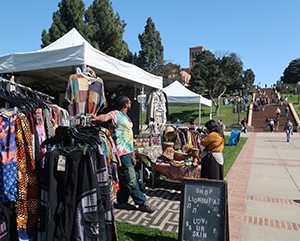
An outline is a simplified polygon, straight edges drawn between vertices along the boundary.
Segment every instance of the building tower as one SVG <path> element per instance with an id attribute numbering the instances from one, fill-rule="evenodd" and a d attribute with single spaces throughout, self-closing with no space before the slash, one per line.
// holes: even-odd
<path id="1" fill-rule="evenodd" d="M 189 48 L 190 52 L 189 57 L 190 58 L 189 61 L 189 68 L 192 69 L 195 65 L 195 55 L 199 53 L 204 51 L 205 50 L 203 46 L 194 46 L 196 47 L 191 47 Z"/>

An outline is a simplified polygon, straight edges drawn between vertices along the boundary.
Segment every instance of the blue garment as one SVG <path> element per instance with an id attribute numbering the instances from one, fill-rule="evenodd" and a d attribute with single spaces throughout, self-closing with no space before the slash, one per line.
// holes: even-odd
<path id="1" fill-rule="evenodd" d="M 285 123 L 286 133 L 288 142 L 290 140 L 290 136 L 292 131 L 293 131 L 293 125 L 290 121 L 289 125 L 288 123 Z"/>
<path id="2" fill-rule="evenodd" d="M 290 140 L 291 131 L 293 130 L 288 129 L 286 130 L 287 140 Z"/>
<path id="3" fill-rule="evenodd" d="M 228 143 L 229 146 L 232 146 L 238 143 L 240 138 L 240 132 L 242 131 L 238 131 L 232 130 L 231 133 Z"/>
<path id="4" fill-rule="evenodd" d="M 5 202 L 12 201 L 16 199 L 18 194 L 17 192 L 17 188 L 18 174 L 16 150 L 15 129 L 15 115 L 11 113 L 7 113 L 2 116 L 1 124 L 0 143 L 0 148 L 1 152 L 0 156 L 1 160 L 0 165 L 0 201 Z"/>

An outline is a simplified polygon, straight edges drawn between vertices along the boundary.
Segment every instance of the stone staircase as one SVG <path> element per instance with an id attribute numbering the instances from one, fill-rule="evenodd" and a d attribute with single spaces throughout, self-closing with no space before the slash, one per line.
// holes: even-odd
<path id="1" fill-rule="evenodd" d="M 271 129 L 266 127 L 266 123 L 265 121 L 267 117 L 274 119 L 275 119 L 276 115 L 276 111 L 277 107 L 279 107 L 281 111 L 280 117 L 278 118 L 279 122 L 279 127 L 277 132 L 284 132 L 284 125 L 286 122 L 288 117 L 290 119 L 293 124 L 294 130 L 295 132 L 297 129 L 297 123 L 291 112 L 290 108 L 289 110 L 289 114 L 286 118 L 285 111 L 286 106 L 283 102 L 283 105 L 280 105 L 280 101 L 276 103 L 276 98 L 274 104 L 272 101 L 272 92 L 276 96 L 276 93 L 274 93 L 272 88 L 265 88 L 266 94 L 270 99 L 270 103 L 267 105 L 265 105 L 265 109 L 263 112 L 262 108 L 259 112 L 258 107 L 256 111 L 253 110 L 252 117 L 252 125 L 254 128 L 254 132 L 269 132 L 270 130 Z M 257 89 L 256 92 L 256 98 L 260 96 Z"/>

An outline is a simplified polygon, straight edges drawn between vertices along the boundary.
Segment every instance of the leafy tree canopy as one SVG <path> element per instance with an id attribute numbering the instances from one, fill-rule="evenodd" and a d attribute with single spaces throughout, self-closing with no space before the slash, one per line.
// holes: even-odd
<path id="1" fill-rule="evenodd" d="M 152 72 L 153 74 L 164 77 L 163 78 L 163 87 L 165 87 L 169 85 L 175 81 L 176 80 L 185 85 L 184 80 L 181 74 L 182 69 L 181 69 L 180 65 L 174 64 L 169 60 L 164 60 L 163 64 L 162 64 L 156 69 Z"/>
<path id="2" fill-rule="evenodd" d="M 97 49 L 111 56 L 113 56 L 119 59 L 122 59 L 129 54 L 129 50 L 127 44 L 123 39 L 123 35 L 125 30 L 126 25 L 125 21 L 121 19 L 117 12 L 114 16 L 114 12 L 110 0 L 94 0 L 93 4 L 86 10 L 85 17 L 88 29 L 88 36 L 90 40 L 92 45 Z"/>
<path id="3" fill-rule="evenodd" d="M 241 86 L 241 87 L 245 86 L 243 87 L 249 87 L 253 85 L 255 80 L 255 75 L 253 71 L 251 70 L 253 69 L 248 69 L 244 71 L 243 70 L 242 77 L 242 82 L 243 86 Z"/>
<path id="4" fill-rule="evenodd" d="M 241 80 L 241 76 L 243 71 L 243 64 L 241 60 L 236 53 L 226 53 L 221 55 L 217 57 L 211 52 L 208 49 L 196 55 L 196 65 L 191 71 L 190 89 L 200 94 L 208 93 L 212 101 L 216 108 L 216 115 L 219 115 L 220 101 L 221 98 L 229 86 L 238 84 Z M 213 99 L 217 96 L 217 102 Z"/>
<path id="5" fill-rule="evenodd" d="M 159 31 L 156 30 L 155 25 L 151 18 L 149 17 L 143 33 L 138 35 L 139 40 L 141 45 L 141 49 L 138 56 L 137 62 L 136 64 L 140 67 L 151 73 L 155 73 L 153 72 L 158 69 L 163 63 L 164 65 L 164 47 L 162 46 L 161 39 Z"/>
<path id="6" fill-rule="evenodd" d="M 300 58 L 296 58 L 298 59 L 293 60 L 290 62 L 288 67 L 284 70 L 284 74 L 281 79 L 284 83 L 290 84 L 294 84 L 298 83 L 299 80 L 300 82 Z"/>
<path id="7" fill-rule="evenodd" d="M 82 0 L 63 0 L 58 3 L 59 10 L 53 13 L 53 18 L 52 16 L 53 21 L 50 28 L 48 34 L 45 28 L 42 32 L 42 48 L 47 46 L 61 37 L 73 28 L 76 28 L 83 37 L 89 41 L 89 40 L 85 34 L 86 26 L 85 21 L 84 23 L 83 18 L 85 11 L 85 5 Z"/>
<path id="8" fill-rule="evenodd" d="M 82 0 L 63 0 L 58 4 L 59 10 L 53 13 L 53 21 L 48 32 L 44 29 L 42 32 L 42 48 L 47 46 L 61 37 L 73 28 L 76 28 L 83 37 L 97 49 L 111 56 L 122 59 L 126 56 L 129 60 L 132 55 L 129 50 L 127 44 L 123 39 L 126 24 L 124 20 L 121 19 L 118 13 L 114 14 L 113 9 L 109 0 L 94 0 L 90 7 L 85 12 L 85 6 Z"/>

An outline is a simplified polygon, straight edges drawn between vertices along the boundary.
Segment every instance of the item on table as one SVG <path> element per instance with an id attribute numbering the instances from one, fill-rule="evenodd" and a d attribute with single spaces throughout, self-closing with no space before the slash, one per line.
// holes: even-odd
<path id="1" fill-rule="evenodd" d="M 166 158 L 170 160 L 173 160 L 174 158 L 174 152 L 173 148 L 169 147 L 165 149 L 162 155 Z"/>
<path id="2" fill-rule="evenodd" d="M 173 148 L 174 144 L 173 142 L 163 142 L 163 152 L 166 148 L 170 147 Z"/>

